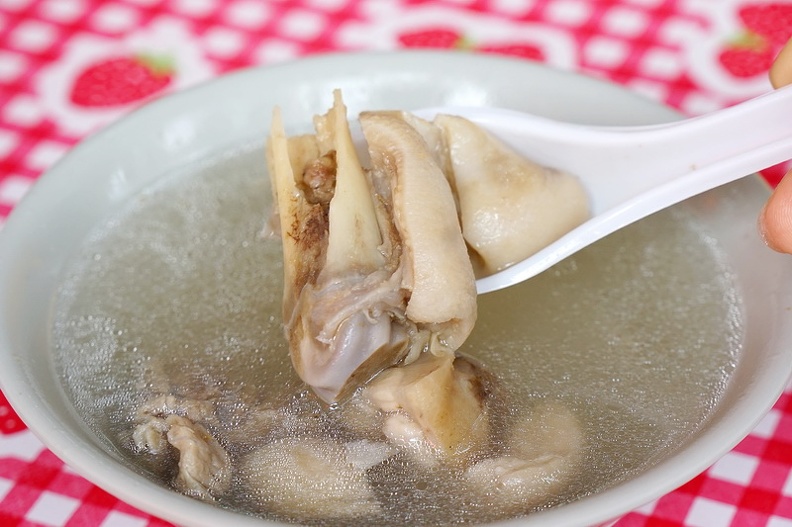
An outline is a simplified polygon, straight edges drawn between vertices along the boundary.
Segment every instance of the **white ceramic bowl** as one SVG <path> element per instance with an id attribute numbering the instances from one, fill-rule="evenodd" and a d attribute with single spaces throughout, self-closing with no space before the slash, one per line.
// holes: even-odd
<path id="1" fill-rule="evenodd" d="M 264 137 L 273 105 L 281 105 L 285 116 L 307 123 L 313 114 L 325 111 L 331 89 L 342 88 L 351 116 L 364 109 L 450 105 L 491 105 L 520 109 L 555 118 L 594 124 L 648 124 L 676 119 L 671 111 L 617 87 L 522 61 L 466 53 L 405 53 L 320 56 L 275 67 L 243 71 L 150 104 L 84 142 L 44 175 L 13 213 L 0 234 L 0 386 L 23 420 L 57 456 L 86 478 L 136 507 L 182 525 L 201 526 L 266 524 L 170 492 L 130 470 L 106 450 L 82 422 L 65 397 L 53 367 L 50 352 L 50 310 L 60 271 L 89 231 L 133 195 L 167 172 L 219 149 Z M 792 268 L 788 260 L 764 248 L 756 233 L 755 220 L 769 190 L 757 177 L 751 177 L 712 192 L 712 198 L 686 204 L 702 209 L 701 220 L 715 234 L 729 261 L 744 302 L 745 340 L 738 365 L 718 407 L 702 428 L 658 464 L 625 483 L 562 507 L 504 523 L 508 525 L 580 526 L 602 524 L 656 498 L 697 475 L 746 436 L 782 392 L 792 367 L 792 326 L 787 315 L 792 304 Z"/>

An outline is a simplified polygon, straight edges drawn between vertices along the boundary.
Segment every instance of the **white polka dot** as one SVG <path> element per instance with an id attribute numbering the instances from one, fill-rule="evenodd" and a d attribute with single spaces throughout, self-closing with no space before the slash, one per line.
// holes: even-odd
<path id="1" fill-rule="evenodd" d="M 98 29 L 109 32 L 118 32 L 130 29 L 137 24 L 139 17 L 138 13 L 133 9 L 120 5 L 107 4 L 101 7 L 92 17 L 92 22 Z"/>
<path id="2" fill-rule="evenodd" d="M 545 11 L 547 18 L 558 23 L 573 26 L 581 25 L 591 16 L 591 5 L 583 1 L 571 0 L 558 0 L 548 4 Z"/>
<path id="3" fill-rule="evenodd" d="M 691 93 L 684 98 L 680 105 L 680 109 L 687 115 L 693 116 L 708 113 L 722 108 L 724 105 L 723 101 L 714 93 L 705 93 Z"/>
<path id="4" fill-rule="evenodd" d="M 659 5 L 666 0 L 625 0 L 626 3 L 648 7 L 654 7 Z"/>
<path id="5" fill-rule="evenodd" d="M 630 89 L 652 100 L 660 102 L 664 102 L 668 94 L 668 87 L 666 83 L 655 82 L 644 79 L 637 79 L 629 82 L 627 85 Z"/>
<path id="6" fill-rule="evenodd" d="M 215 4 L 214 0 L 176 0 L 175 5 L 175 9 L 184 14 L 195 16 L 204 16 L 210 13 L 214 8 L 216 4 Z"/>
<path id="7" fill-rule="evenodd" d="M 662 79 L 674 79 L 680 75 L 684 67 L 682 59 L 679 55 L 668 50 L 658 49 L 651 49 L 645 54 L 640 66 L 643 72 L 649 76 Z"/>
<path id="8" fill-rule="evenodd" d="M 256 51 L 255 55 L 258 61 L 262 63 L 271 63 L 280 62 L 294 58 L 298 56 L 300 50 L 298 45 L 286 41 L 276 40 L 269 40 L 260 46 Z"/>
<path id="9" fill-rule="evenodd" d="M 10 82 L 17 79 L 26 70 L 27 62 L 25 58 L 21 55 L 13 53 L 8 53 L 0 51 L 0 80 Z"/>
<path id="10" fill-rule="evenodd" d="M 384 41 L 379 43 L 373 42 L 370 36 L 368 27 L 354 22 L 343 24 L 333 35 L 334 42 L 338 48 L 353 49 L 362 49 L 381 48 L 384 44 L 389 49 L 394 45 L 390 42 Z"/>
<path id="11" fill-rule="evenodd" d="M 588 61 L 593 65 L 603 67 L 612 67 L 620 65 L 625 59 L 628 53 L 628 49 L 625 43 L 620 41 L 604 37 L 593 37 L 584 49 L 584 54 Z"/>
<path id="12" fill-rule="evenodd" d="M 39 8 L 44 17 L 57 22 L 70 22 L 75 20 L 85 13 L 85 4 L 80 0 L 46 0 Z"/>
<path id="13" fill-rule="evenodd" d="M 145 519 L 136 517 L 117 511 L 110 511 L 104 520 L 100 525 L 100 527 L 145 527 L 149 522 Z"/>
<path id="14" fill-rule="evenodd" d="M 24 50 L 34 52 L 41 51 L 49 47 L 56 37 L 56 31 L 51 25 L 32 20 L 21 23 L 11 34 L 11 40 L 14 45 Z"/>
<path id="15" fill-rule="evenodd" d="M 751 481 L 760 461 L 755 457 L 735 452 L 730 452 L 715 463 L 709 470 L 709 475 L 722 480 L 744 485 L 748 485 Z"/>
<path id="16" fill-rule="evenodd" d="M 80 503 L 78 500 L 44 490 L 37 500 L 28 512 L 25 517 L 29 521 L 41 523 L 45 525 L 52 526 L 64 525 L 66 522 L 77 509 Z"/>
<path id="17" fill-rule="evenodd" d="M 317 13 L 307 11 L 295 10 L 284 16 L 281 20 L 281 30 L 284 35 L 300 40 L 309 40 L 316 37 L 321 32 L 324 27 L 324 20 L 322 16 Z"/>
<path id="18" fill-rule="evenodd" d="M 534 1 L 532 0 L 491 0 L 491 4 L 492 9 L 501 13 L 515 16 L 524 15 L 533 7 Z"/>
<path id="19" fill-rule="evenodd" d="M 64 155 L 67 149 L 64 145 L 51 141 L 41 141 L 31 150 L 26 158 L 31 167 L 40 170 L 45 170 L 49 168 Z"/>
<path id="20" fill-rule="evenodd" d="M 669 44 L 683 44 L 690 41 L 702 38 L 702 28 L 700 24 L 690 21 L 675 19 L 677 20 L 670 20 L 662 25 L 659 29 L 659 36 L 661 40 Z"/>
<path id="21" fill-rule="evenodd" d="M 0 203 L 9 206 L 13 206 L 19 203 L 34 183 L 32 179 L 19 176 L 9 176 L 0 183 Z"/>
<path id="22" fill-rule="evenodd" d="M 250 28 L 258 27 L 264 24 L 271 16 L 271 12 L 266 3 L 255 1 L 239 1 L 229 6 L 225 13 L 225 17 L 228 22 L 241 27 Z"/>
<path id="23" fill-rule="evenodd" d="M 245 42 L 244 37 L 237 32 L 223 27 L 214 27 L 206 32 L 204 36 L 204 41 L 207 51 L 219 56 L 226 57 L 232 56 L 240 52 Z"/>
<path id="24" fill-rule="evenodd" d="M 307 4 L 319 9 L 326 11 L 337 11 L 343 8 L 348 4 L 349 0 L 307 0 Z"/>
<path id="25" fill-rule="evenodd" d="M 39 123 L 43 116 L 43 111 L 36 99 L 26 96 L 20 95 L 5 105 L 2 111 L 5 118 L 10 121 L 19 125 L 28 127 L 33 126 Z"/>
<path id="26" fill-rule="evenodd" d="M 704 498 L 699 497 L 694 499 L 693 503 L 688 512 L 685 524 L 691 527 L 729 527 L 736 511 L 736 507 Z"/>
<path id="27" fill-rule="evenodd" d="M 603 17 L 602 22 L 609 32 L 616 35 L 625 36 L 636 36 L 641 34 L 646 28 L 648 21 L 645 14 L 637 10 L 626 8 L 612 8 Z"/>
<path id="28" fill-rule="evenodd" d="M 0 156 L 7 156 L 16 148 L 17 144 L 17 138 L 15 134 L 0 129 Z"/>

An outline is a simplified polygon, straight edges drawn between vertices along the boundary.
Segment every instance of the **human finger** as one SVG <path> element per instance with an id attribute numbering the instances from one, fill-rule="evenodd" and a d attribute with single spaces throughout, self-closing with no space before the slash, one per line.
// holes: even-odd
<path id="1" fill-rule="evenodd" d="M 770 248 L 780 252 L 792 253 L 792 172 L 790 170 L 778 185 L 764 207 L 759 218 L 760 231 L 765 242 Z"/>
<path id="2" fill-rule="evenodd" d="M 770 81 L 774 88 L 778 88 L 792 83 L 792 39 L 790 39 L 776 57 L 772 65 L 769 73 Z"/>

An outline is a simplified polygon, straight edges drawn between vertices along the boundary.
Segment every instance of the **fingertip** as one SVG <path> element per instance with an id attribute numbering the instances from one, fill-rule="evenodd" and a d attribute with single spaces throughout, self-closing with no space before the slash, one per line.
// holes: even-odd
<path id="1" fill-rule="evenodd" d="M 792 254 L 792 172 L 790 172 L 778 185 L 760 213 L 759 220 L 760 233 L 768 247 L 779 252 Z"/>
<path id="2" fill-rule="evenodd" d="M 778 54 L 775 59 L 770 69 L 769 74 L 770 82 L 774 88 L 779 88 L 788 84 L 792 84 L 792 39 L 790 39 Z"/>

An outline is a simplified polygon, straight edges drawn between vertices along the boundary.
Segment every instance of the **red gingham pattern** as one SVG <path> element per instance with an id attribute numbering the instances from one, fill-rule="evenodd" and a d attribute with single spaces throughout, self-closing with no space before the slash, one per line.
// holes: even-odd
<path id="1" fill-rule="evenodd" d="M 508 53 L 546 62 L 554 66 L 610 80 L 692 115 L 727 106 L 770 89 L 764 75 L 749 74 L 779 47 L 777 39 L 792 36 L 792 15 L 777 14 L 792 5 L 788 0 L 537 0 L 305 0 L 269 2 L 254 0 L 0 0 L 0 220 L 6 217 L 37 177 L 85 135 L 116 119 L 144 100 L 117 108 L 83 108 L 70 102 L 69 92 L 78 75 L 92 65 L 114 57 L 161 51 L 175 60 L 173 78 L 161 95 L 239 68 L 282 61 L 331 50 L 396 49 L 409 46 L 460 47 L 483 53 Z M 703 474 L 673 492 L 619 520 L 617 527 L 792 527 L 792 392 L 787 391 L 752 434 Z M 168 524 L 124 504 L 70 471 L 26 430 L 0 392 L 0 526 L 44 526 L 160 527 Z M 758 41 L 740 12 L 766 13 L 774 33 Z M 765 173 L 770 182 L 777 182 L 785 168 L 778 167 Z M 730 54 L 728 68 L 722 56 Z"/>

